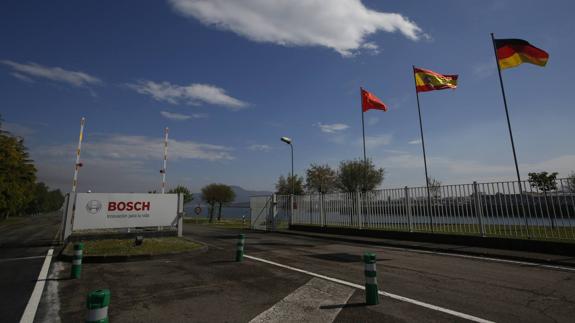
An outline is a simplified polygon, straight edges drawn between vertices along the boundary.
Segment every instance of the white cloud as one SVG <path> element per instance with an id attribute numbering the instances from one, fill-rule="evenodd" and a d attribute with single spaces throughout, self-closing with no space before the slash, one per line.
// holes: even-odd
<path id="1" fill-rule="evenodd" d="M 79 171 L 78 192 L 85 192 L 90 189 L 93 192 L 146 192 L 154 189 L 158 189 L 160 185 L 160 177 L 159 168 L 153 168 L 135 160 L 117 160 L 94 158 L 83 159 L 85 166 Z M 69 191 L 71 187 L 72 172 L 74 161 L 73 153 L 65 160 L 61 158 L 57 160 L 34 156 L 38 170 L 38 175 L 39 181 L 45 182 L 52 188 L 59 188 L 65 192 Z M 168 185 L 170 182 L 171 177 L 168 173 Z"/>
<path id="2" fill-rule="evenodd" d="M 248 149 L 252 151 L 261 151 L 266 152 L 272 149 L 271 148 L 269 145 L 261 144 L 253 144 L 249 146 Z"/>
<path id="3" fill-rule="evenodd" d="M 367 125 L 372 126 L 377 124 L 378 122 L 379 124 L 380 119 L 377 117 L 369 117 L 367 120 Z"/>
<path id="4" fill-rule="evenodd" d="M 366 147 L 369 148 L 376 148 L 391 144 L 392 139 L 392 135 L 378 135 L 376 136 L 366 136 L 365 141 Z M 360 139 L 360 144 L 362 140 L 363 139 Z"/>
<path id="5" fill-rule="evenodd" d="M 160 111 L 160 114 L 164 117 L 168 119 L 178 121 L 182 121 L 192 119 L 196 119 L 205 118 L 208 116 L 205 114 L 193 114 L 189 115 L 185 114 L 174 113 L 166 111 Z"/>
<path id="6" fill-rule="evenodd" d="M 487 163 L 479 161 L 454 159 L 445 157 L 428 157 L 428 166 L 430 171 L 430 175 L 445 180 L 445 183 L 470 183 L 475 180 L 487 182 L 490 181 L 511 181 L 515 180 L 515 169 L 512 162 L 505 165 Z M 385 167 L 389 173 L 404 174 L 398 178 L 403 179 L 412 177 L 414 168 L 423 171 L 424 164 L 422 155 L 411 154 L 403 152 L 395 154 L 387 150 L 392 154 L 380 159 L 375 159 L 380 167 Z M 522 179 L 526 181 L 528 172 L 536 172 L 545 171 L 552 172 L 556 171 L 559 172 L 559 177 L 566 177 L 574 170 L 575 160 L 575 155 L 563 155 L 531 163 L 521 163 L 519 166 L 521 173 Z M 398 185 L 405 185 L 405 183 L 398 183 Z"/>
<path id="7" fill-rule="evenodd" d="M 80 171 L 79 190 L 84 192 L 89 189 L 95 192 L 144 192 L 158 188 L 160 184 L 160 170 L 163 153 L 163 142 L 161 138 L 140 136 L 116 135 L 92 135 L 84 141 L 81 159 L 84 165 Z M 75 155 L 75 143 L 41 146 L 33 146 L 30 151 L 39 171 L 38 177 L 52 187 L 58 187 L 66 191 L 70 189 L 72 172 Z M 185 161 L 189 167 L 189 160 L 227 161 L 235 158 L 231 155 L 232 149 L 224 146 L 170 139 L 168 149 L 168 184 L 171 186 L 182 179 L 177 170 L 171 166 L 180 161 Z"/>
<path id="8" fill-rule="evenodd" d="M 202 103 L 224 106 L 232 110 L 238 110 L 247 107 L 247 103 L 226 94 L 224 89 L 212 85 L 204 84 L 191 84 L 187 86 L 183 86 L 166 82 L 159 83 L 152 81 L 140 81 L 135 84 L 128 84 L 129 87 L 141 94 L 148 95 L 159 101 L 174 104 L 180 104 L 182 103 L 194 105 L 198 105 Z"/>
<path id="9" fill-rule="evenodd" d="M 23 137 L 27 137 L 33 135 L 36 131 L 36 130 L 24 125 L 13 123 L 3 122 L 1 125 L 1 129 L 9 132 L 13 135 Z"/>
<path id="10" fill-rule="evenodd" d="M 349 126 L 345 124 L 340 123 L 328 124 L 317 123 L 317 125 L 323 133 L 334 133 L 343 131 L 349 128 Z"/>
<path id="11" fill-rule="evenodd" d="M 15 72 L 14 72 L 10 74 L 20 80 L 29 83 L 34 83 L 34 80 L 29 77 L 19 73 Z"/>
<path id="12" fill-rule="evenodd" d="M 554 172 L 559 172 L 559 177 L 567 177 L 570 173 L 575 171 L 575 155 L 563 155 L 535 163 L 519 164 L 520 168 L 527 172 L 539 172 L 543 171 Z"/>
<path id="13" fill-rule="evenodd" d="M 482 79 L 488 77 L 492 75 L 496 72 L 497 68 L 495 61 L 491 61 L 493 62 L 484 62 L 475 64 L 472 68 L 473 75 L 480 79 Z"/>
<path id="14" fill-rule="evenodd" d="M 392 32 L 398 31 L 411 40 L 417 40 L 425 36 L 416 24 L 400 14 L 374 11 L 366 8 L 360 0 L 317 1 L 303 0 L 168 0 L 174 9 L 183 16 L 196 18 L 206 25 L 234 32 L 253 41 L 262 42 L 269 42 L 286 46 L 322 46 L 334 49 L 344 56 L 351 56 L 361 48 L 374 52 L 378 50 L 378 46 L 372 42 L 365 41 L 368 36 L 379 31 Z"/>
<path id="15" fill-rule="evenodd" d="M 480 174 L 500 174 L 513 171 L 513 168 L 509 166 L 493 165 L 480 162 L 468 160 L 457 160 L 449 158 L 428 156 L 428 165 L 430 169 L 440 169 L 452 173 L 469 175 Z M 384 162 L 388 167 L 401 168 L 424 168 L 423 156 L 403 152 L 384 158 Z"/>
<path id="16" fill-rule="evenodd" d="M 44 66 L 34 63 L 22 64 L 7 60 L 2 60 L 0 63 L 4 64 L 12 68 L 15 71 L 11 74 L 16 78 L 30 82 L 34 78 L 42 78 L 57 82 L 61 82 L 78 87 L 83 87 L 91 85 L 97 85 L 103 83 L 100 79 L 83 72 L 66 70 L 59 67 L 50 67 Z"/>
<path id="17" fill-rule="evenodd" d="M 361 48 L 366 50 L 369 53 L 373 55 L 377 55 L 378 54 L 382 51 L 380 49 L 375 43 L 371 42 L 367 42 L 362 45 Z"/>
<path id="18" fill-rule="evenodd" d="M 421 140 L 419 139 L 415 139 L 410 141 L 407 143 L 411 145 L 421 144 Z"/>
<path id="19" fill-rule="evenodd" d="M 158 160 L 162 158 L 163 150 L 163 140 L 160 138 L 153 138 L 142 136 L 115 135 L 113 136 L 106 136 L 85 141 L 82 148 L 82 155 L 89 158 L 110 159 L 139 160 Z M 235 158 L 231 154 L 232 149 L 224 146 L 201 143 L 197 143 L 192 141 L 178 141 L 170 138 L 168 145 L 168 158 L 172 160 L 191 159 L 208 160 L 212 161 L 217 160 L 231 160 Z M 73 144 L 43 147 L 36 150 L 37 154 L 44 156 L 58 157 L 66 156 L 71 152 L 76 151 Z"/>
<path id="20" fill-rule="evenodd" d="M 389 149 L 384 149 L 384 152 L 392 154 L 408 154 L 408 152 L 403 150 Z"/>

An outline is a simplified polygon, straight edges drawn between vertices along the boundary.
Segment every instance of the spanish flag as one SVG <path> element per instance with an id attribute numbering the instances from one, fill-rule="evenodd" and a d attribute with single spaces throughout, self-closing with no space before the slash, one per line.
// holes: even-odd
<path id="1" fill-rule="evenodd" d="M 457 87 L 457 83 L 458 75 L 444 75 L 434 72 L 430 70 L 419 68 L 414 67 L 414 71 L 416 87 L 416 92 L 422 92 L 438 90 L 447 89 L 454 89 Z"/>
<path id="2" fill-rule="evenodd" d="M 496 53 L 499 65 L 501 69 L 512 68 L 524 63 L 529 63 L 541 66 L 545 66 L 549 57 L 548 53 L 532 45 L 527 41 L 520 39 L 494 39 L 494 43 L 496 48 Z"/>

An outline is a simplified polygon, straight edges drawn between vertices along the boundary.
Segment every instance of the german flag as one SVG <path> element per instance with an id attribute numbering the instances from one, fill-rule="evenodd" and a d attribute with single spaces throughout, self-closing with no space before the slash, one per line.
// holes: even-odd
<path id="1" fill-rule="evenodd" d="M 454 89 L 457 87 L 457 83 L 458 75 L 444 75 L 434 72 L 430 70 L 419 68 L 414 67 L 414 71 L 416 87 L 416 92 L 422 92 L 438 90 L 447 89 Z"/>
<path id="2" fill-rule="evenodd" d="M 523 63 L 529 63 L 541 66 L 545 66 L 549 57 L 548 53 L 532 45 L 527 41 L 520 39 L 494 39 L 494 44 L 496 49 L 496 53 L 499 65 L 501 69 L 513 68 Z"/>

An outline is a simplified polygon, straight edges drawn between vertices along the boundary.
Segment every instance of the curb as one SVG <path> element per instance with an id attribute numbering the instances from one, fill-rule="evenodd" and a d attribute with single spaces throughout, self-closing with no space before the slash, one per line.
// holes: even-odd
<path id="1" fill-rule="evenodd" d="M 571 268 L 575 268 L 575 263 L 565 262 L 549 259 L 534 258 L 501 254 L 496 254 L 481 252 L 462 250 L 455 250 L 444 248 L 423 246 L 419 245 L 412 245 L 397 243 L 386 241 L 369 241 L 352 237 L 340 237 L 316 235 L 302 232 L 284 231 L 277 231 L 277 233 L 289 235 L 293 235 L 320 239 L 368 245 L 375 245 L 393 247 L 397 248 L 418 250 L 425 251 L 440 252 L 448 254 L 474 256 L 484 257 L 496 259 L 505 260 L 528 262 L 543 265 L 547 265 L 562 266 Z M 459 247 L 470 247 L 468 246 L 462 245 Z M 567 257 L 565 258 L 572 259 L 572 257 Z"/>
<path id="2" fill-rule="evenodd" d="M 193 255 L 193 254 L 206 252 L 208 250 L 208 246 L 202 243 L 199 243 L 203 246 L 189 251 L 177 252 L 154 255 L 149 254 L 145 255 L 117 256 L 83 256 L 82 261 L 84 263 L 109 263 L 132 262 L 143 261 L 161 259 L 166 259 L 171 258 L 176 256 L 187 255 Z M 57 258 L 59 261 L 70 262 L 72 261 L 73 257 L 72 255 L 67 255 L 62 252 L 66 248 L 62 248 L 61 252 L 58 254 Z M 196 240 L 192 242 L 198 243 Z"/>

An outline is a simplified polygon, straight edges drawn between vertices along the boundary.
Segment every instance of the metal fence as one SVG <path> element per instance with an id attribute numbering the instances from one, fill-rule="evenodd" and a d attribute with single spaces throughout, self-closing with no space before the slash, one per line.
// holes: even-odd
<path id="1" fill-rule="evenodd" d="M 517 182 L 500 182 L 437 186 L 431 187 L 407 187 L 399 189 L 387 189 L 365 192 L 324 194 L 295 196 L 291 205 L 289 196 L 277 196 L 278 214 L 285 218 L 291 213 L 291 224 L 381 230 L 459 234 L 516 238 L 575 240 L 575 188 L 571 179 L 558 179 L 554 189 L 543 192 L 526 181 L 521 183 L 522 191 Z"/>

